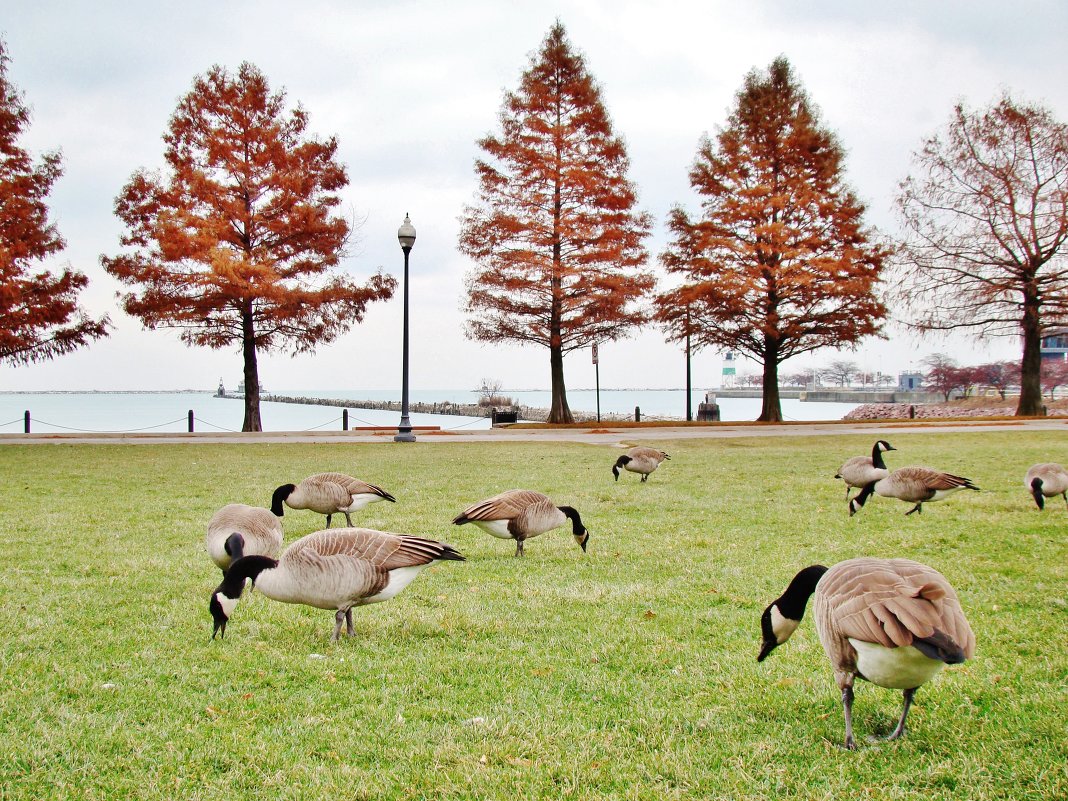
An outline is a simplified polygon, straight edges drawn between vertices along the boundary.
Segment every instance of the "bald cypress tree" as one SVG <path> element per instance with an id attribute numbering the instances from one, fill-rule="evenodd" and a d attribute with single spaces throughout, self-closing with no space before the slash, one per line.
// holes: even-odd
<path id="1" fill-rule="evenodd" d="M 651 226 L 649 215 L 636 210 L 636 191 L 627 178 L 629 163 L 622 139 L 616 136 L 596 85 L 581 56 L 573 51 L 562 24 L 555 24 L 521 78 L 518 91 L 507 93 L 500 117 L 501 131 L 478 142 L 486 156 L 475 164 L 480 186 L 476 203 L 464 210 L 459 248 L 477 263 L 468 277 L 469 336 L 482 341 L 532 343 L 549 349 L 552 396 L 549 422 L 573 421 L 566 397 L 562 357 L 568 352 L 601 341 L 616 340 L 647 319 L 638 302 L 654 288 L 654 277 L 644 269 L 648 255 L 642 244 Z"/>
<path id="2" fill-rule="evenodd" d="M 107 335 L 108 318 L 92 319 L 78 306 L 78 295 L 89 282 L 83 274 L 66 267 L 57 273 L 39 267 L 41 262 L 62 252 L 66 244 L 49 218 L 48 196 L 62 173 L 62 161 L 59 152 L 44 153 L 35 164 L 31 154 L 17 142 L 30 123 L 30 113 L 16 87 L 10 83 L 7 73 L 9 61 L 4 42 L 0 39 L 0 362 L 18 364 L 50 359 L 83 346 L 92 340 Z"/>
<path id="3" fill-rule="evenodd" d="M 843 347 L 878 332 L 887 310 L 874 293 L 887 254 L 864 226 L 864 207 L 844 182 L 843 151 L 833 133 L 821 126 L 819 117 L 785 58 L 779 57 L 764 71 L 750 71 L 726 125 L 715 138 L 703 139 L 689 178 L 702 203 L 700 213 L 693 217 L 679 206 L 670 213 L 669 227 L 673 240 L 660 259 L 680 284 L 658 297 L 657 317 L 672 340 L 681 341 L 689 334 L 692 347 L 715 346 L 744 353 L 763 365 L 763 402 L 759 421 L 781 421 L 777 366 L 792 356 L 823 347 Z"/>

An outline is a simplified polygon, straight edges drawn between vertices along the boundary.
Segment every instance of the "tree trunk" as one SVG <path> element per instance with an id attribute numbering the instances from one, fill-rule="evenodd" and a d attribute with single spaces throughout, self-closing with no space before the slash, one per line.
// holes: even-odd
<path id="1" fill-rule="evenodd" d="M 1040 378 L 1041 366 L 1041 331 L 1039 313 L 1039 304 L 1036 285 L 1031 281 L 1024 288 L 1024 312 L 1021 324 L 1021 334 L 1023 342 L 1023 353 L 1021 365 L 1021 392 L 1015 416 L 1042 416 L 1042 395 Z"/>
<path id="2" fill-rule="evenodd" d="M 566 391 L 563 367 L 563 355 L 560 347 L 550 347 L 551 387 L 551 404 L 547 423 L 572 423 L 575 419 L 570 411 L 566 397 Z"/>
<path id="3" fill-rule="evenodd" d="M 758 422 L 782 422 L 782 416 L 778 382 L 778 341 L 766 339 L 764 351 L 762 407 Z"/>
<path id="4" fill-rule="evenodd" d="M 260 415 L 260 390 L 258 374 L 257 354 L 255 344 L 255 332 L 250 303 L 248 308 L 242 312 L 242 327 L 243 369 L 245 389 L 244 398 L 244 418 L 242 428 L 242 432 L 262 432 L 262 425 Z"/>
<path id="5" fill-rule="evenodd" d="M 562 256 L 560 228 L 562 211 L 561 190 L 562 181 L 559 163 L 559 155 L 562 145 L 556 144 L 557 162 L 554 191 L 552 264 L 549 334 L 550 346 L 551 389 L 551 404 L 547 423 L 573 423 L 574 419 L 567 404 L 563 365 L 562 339 L 561 326 L 563 289 L 561 273 L 562 269 Z M 560 111 L 557 107 L 557 123 L 558 129 L 560 124 Z"/>

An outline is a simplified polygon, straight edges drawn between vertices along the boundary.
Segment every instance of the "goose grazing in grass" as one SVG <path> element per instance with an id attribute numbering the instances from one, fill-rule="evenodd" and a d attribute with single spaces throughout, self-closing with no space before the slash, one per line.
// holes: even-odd
<path id="1" fill-rule="evenodd" d="M 667 453 L 649 447 L 635 447 L 628 450 L 626 454 L 620 456 L 612 468 L 612 472 L 617 482 L 620 475 L 619 471 L 621 467 L 627 471 L 642 474 L 641 482 L 646 482 L 650 474 L 658 468 L 662 461 L 671 459 Z"/>
<path id="2" fill-rule="evenodd" d="M 571 506 L 557 506 L 544 494 L 527 490 L 509 490 L 470 506 L 451 521 L 456 525 L 462 525 L 470 522 L 497 538 L 516 540 L 516 557 L 522 557 L 525 540 L 572 522 L 574 538 L 585 553 L 590 534 L 582 523 L 579 513 Z"/>
<path id="3" fill-rule="evenodd" d="M 889 476 L 889 471 L 881 455 L 886 451 L 897 450 L 885 440 L 877 440 L 873 446 L 871 456 L 858 456 L 850 458 L 844 462 L 835 477 L 844 481 L 846 488 L 846 501 L 852 488 L 861 488 L 870 483 Z"/>
<path id="4" fill-rule="evenodd" d="M 279 517 L 284 515 L 283 502 L 293 509 L 307 509 L 326 515 L 326 527 L 329 528 L 333 514 L 343 512 L 348 526 L 352 526 L 350 513 L 364 508 L 371 503 L 385 501 L 395 502 L 396 498 L 383 489 L 341 473 L 329 472 L 311 476 L 296 484 L 289 483 L 278 487 L 273 493 L 271 511 Z"/>
<path id="5" fill-rule="evenodd" d="M 423 538 L 359 528 L 339 528 L 315 532 L 296 541 L 276 560 L 259 554 L 236 559 L 212 595 L 209 608 L 214 620 L 213 640 L 217 634 L 224 638 L 227 624 L 242 594 L 247 578 L 266 597 L 282 602 L 336 610 L 332 642 L 339 640 L 342 624 L 346 623 L 348 635 L 353 636 L 352 607 L 390 600 L 405 589 L 424 568 L 443 560 L 465 561 L 463 556 L 447 544 Z"/>
<path id="6" fill-rule="evenodd" d="M 887 739 L 892 741 L 904 735 L 906 718 L 917 688 L 936 675 L 945 664 L 957 664 L 974 655 L 975 638 L 952 587 L 941 573 L 925 565 L 906 559 L 857 558 L 841 562 L 828 569 L 818 564 L 799 571 L 783 594 L 766 608 L 761 619 L 762 645 L 757 661 L 762 661 L 779 645 L 786 641 L 801 622 L 809 597 L 814 595 L 813 614 L 819 638 L 831 663 L 841 693 L 845 720 L 845 749 L 855 749 L 852 725 L 853 682 L 859 677 L 879 686 L 903 690 L 903 708 L 899 721 Z"/>
<path id="7" fill-rule="evenodd" d="M 1025 479 L 1025 484 L 1030 491 L 1039 509 L 1044 509 L 1044 498 L 1062 495 L 1068 506 L 1068 471 L 1060 463 L 1042 463 L 1034 465 L 1028 469 Z"/>
<path id="8" fill-rule="evenodd" d="M 902 467 L 889 473 L 887 477 L 867 484 L 849 503 L 850 516 L 856 513 L 864 504 L 872 492 L 881 496 L 893 498 L 915 504 L 905 515 L 917 512 L 922 513 L 922 503 L 941 500 L 960 489 L 979 490 L 969 479 L 922 466 Z"/>
<path id="9" fill-rule="evenodd" d="M 283 530 L 279 519 L 267 509 L 240 504 L 228 504 L 217 511 L 208 523 L 206 538 L 206 548 L 210 557 L 225 574 L 232 561 L 247 555 L 277 556 L 282 546 Z"/>

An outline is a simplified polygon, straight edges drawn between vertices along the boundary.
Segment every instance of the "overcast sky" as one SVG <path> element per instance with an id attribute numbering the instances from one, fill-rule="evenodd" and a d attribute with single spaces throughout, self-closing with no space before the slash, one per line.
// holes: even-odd
<path id="1" fill-rule="evenodd" d="M 117 308 L 117 284 L 99 267 L 100 254 L 116 254 L 121 227 L 112 213 L 114 199 L 135 169 L 160 167 L 167 121 L 195 77 L 217 63 L 232 70 L 249 60 L 309 113 L 312 133 L 336 137 L 351 180 L 343 201 L 363 222 L 345 269 L 360 277 L 382 268 L 400 277 L 403 262 L 395 231 L 408 212 L 419 235 L 411 257 L 411 387 L 473 389 L 486 377 L 513 389 L 549 386 L 547 349 L 482 345 L 463 337 L 463 279 L 471 264 L 456 250 L 459 214 L 475 195 L 476 140 L 495 129 L 501 103 L 558 17 L 599 83 L 607 110 L 627 144 L 641 207 L 656 219 L 648 247 L 654 260 L 666 242 L 664 222 L 672 205 L 697 206 L 686 176 L 701 137 L 723 125 L 746 73 L 784 54 L 846 149 L 847 180 L 869 207 L 869 222 L 889 234 L 897 230 L 892 197 L 922 139 L 946 124 L 955 102 L 984 107 L 1002 92 L 1048 105 L 1060 120 L 1068 119 L 1068 4 L 1057 0 L 856 3 L 823 1 L 569 2 L 276 2 L 88 3 L 6 2 L 0 25 L 10 58 L 9 79 L 21 90 L 34 118 L 20 143 L 34 153 L 61 148 L 65 171 L 50 199 L 53 217 L 68 245 L 57 265 L 68 262 L 91 278 L 83 302 L 93 315 L 111 314 L 113 336 L 49 363 L 0 370 L 0 390 L 213 388 L 222 377 L 230 388 L 242 377 L 239 351 L 186 348 L 172 331 L 147 331 Z M 261 355 L 261 381 L 268 390 L 394 388 L 400 385 L 401 295 L 371 306 L 363 324 L 311 356 Z M 601 387 L 676 387 L 684 385 L 684 355 L 652 328 L 601 348 Z M 964 362 L 1017 357 L 1017 341 L 1000 340 L 978 348 L 970 339 L 919 341 L 890 326 L 887 341 L 866 341 L 851 357 L 869 369 L 894 372 L 916 365 L 931 351 L 952 352 Z M 693 358 L 695 387 L 717 385 L 722 354 L 705 350 Z M 588 350 L 565 360 L 568 387 L 591 387 L 595 381 Z M 823 350 L 786 363 L 784 370 L 825 363 L 841 354 Z"/>

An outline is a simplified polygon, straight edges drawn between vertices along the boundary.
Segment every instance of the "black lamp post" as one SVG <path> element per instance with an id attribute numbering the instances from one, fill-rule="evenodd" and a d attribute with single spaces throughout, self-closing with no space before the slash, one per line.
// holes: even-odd
<path id="1" fill-rule="evenodd" d="M 405 219 L 398 231 L 398 239 L 404 254 L 403 322 L 402 390 L 401 417 L 397 434 L 393 439 L 397 442 L 412 442 L 416 440 L 409 417 L 408 377 L 409 350 L 408 275 L 409 254 L 416 240 L 416 231 L 407 213 Z"/>

